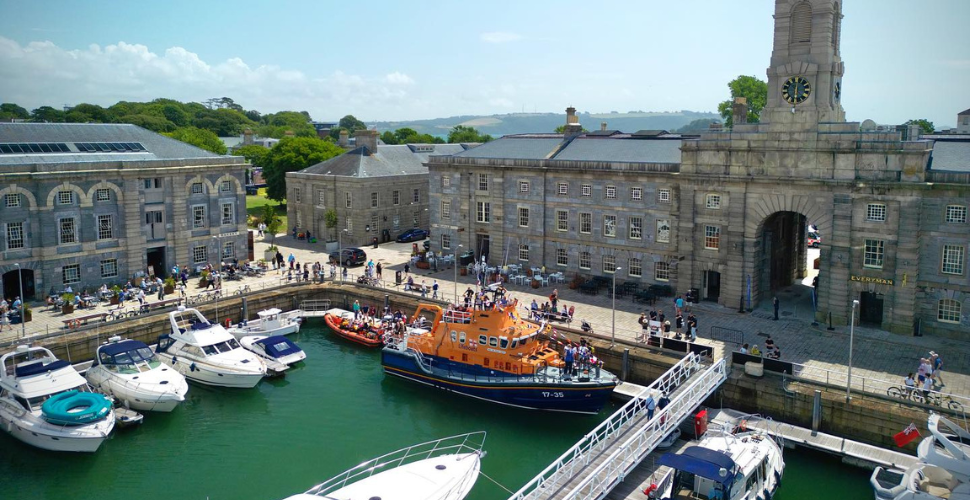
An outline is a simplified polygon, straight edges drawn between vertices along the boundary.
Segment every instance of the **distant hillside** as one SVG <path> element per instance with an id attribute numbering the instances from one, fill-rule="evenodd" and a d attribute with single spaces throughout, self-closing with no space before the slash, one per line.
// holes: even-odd
<path id="1" fill-rule="evenodd" d="M 514 113 L 512 114 L 484 116 L 469 115 L 425 120 L 385 122 L 368 122 L 368 126 L 375 127 L 379 132 L 407 127 L 420 132 L 444 137 L 453 126 L 460 125 L 473 126 L 481 132 L 496 136 L 525 133 L 553 132 L 556 127 L 565 124 L 565 114 L 549 113 Z M 711 113 L 684 111 L 676 112 L 642 112 L 597 114 L 579 113 L 580 122 L 583 127 L 591 131 L 599 129 L 602 122 L 606 122 L 609 129 L 631 132 L 647 129 L 659 129 L 673 131 L 695 120 L 720 120 L 719 114 Z"/>

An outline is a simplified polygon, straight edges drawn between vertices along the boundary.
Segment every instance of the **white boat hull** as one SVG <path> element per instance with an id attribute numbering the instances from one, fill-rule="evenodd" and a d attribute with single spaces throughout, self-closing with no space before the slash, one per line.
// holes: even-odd
<path id="1" fill-rule="evenodd" d="M 91 453 L 95 452 L 109 435 L 115 424 L 115 416 L 113 411 L 103 420 L 88 425 L 74 426 L 62 426 L 50 424 L 39 415 L 26 412 L 22 408 L 14 407 L 15 403 L 0 400 L 0 428 L 15 438 L 29 445 L 46 450 L 72 452 L 84 452 Z"/>
<path id="2" fill-rule="evenodd" d="M 177 377 L 168 384 L 153 383 L 140 385 L 123 375 L 111 373 L 99 365 L 88 370 L 85 376 L 91 385 L 97 390 L 113 397 L 122 405 L 134 410 L 141 411 L 170 412 L 184 400 L 189 387 L 180 372 Z"/>
<path id="3" fill-rule="evenodd" d="M 172 355 L 165 353 L 157 353 L 159 359 L 179 372 L 189 381 L 211 386 L 235 388 L 254 388 L 264 376 L 264 372 L 227 372 L 198 360 L 194 360 L 184 357 L 175 357 L 174 363 Z"/>

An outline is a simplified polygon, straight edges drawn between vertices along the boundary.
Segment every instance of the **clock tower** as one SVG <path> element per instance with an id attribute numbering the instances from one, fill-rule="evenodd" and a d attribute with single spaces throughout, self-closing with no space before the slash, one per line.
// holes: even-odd
<path id="1" fill-rule="evenodd" d="M 815 129 L 820 122 L 844 122 L 845 116 L 841 103 L 841 84 L 844 67 L 840 56 L 841 0 L 775 0 L 774 44 L 769 68 L 767 69 L 768 89 L 767 103 L 761 114 L 761 122 L 767 124 L 769 129 L 802 130 Z"/>

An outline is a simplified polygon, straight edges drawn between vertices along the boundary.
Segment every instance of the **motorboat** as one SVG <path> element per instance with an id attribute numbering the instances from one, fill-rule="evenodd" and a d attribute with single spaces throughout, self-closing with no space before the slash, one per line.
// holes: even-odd
<path id="1" fill-rule="evenodd" d="M 521 408 L 595 414 L 606 404 L 618 382 L 617 377 L 602 368 L 603 363 L 594 356 L 577 356 L 571 370 L 567 369 L 563 356 L 557 349 L 557 344 L 539 335 L 549 331 L 546 324 L 537 325 L 521 318 L 516 310 L 517 301 L 499 301 L 485 309 L 444 311 L 436 304 L 420 304 L 403 335 L 386 334 L 381 359 L 384 373 L 475 398 Z"/>
<path id="2" fill-rule="evenodd" d="M 393 499 L 398 500 L 460 500 L 466 497 L 478 478 L 481 459 L 486 455 L 482 449 L 486 433 L 482 431 L 455 436 L 408 447 L 365 462 L 301 494 L 290 496 L 286 500 L 336 499 L 345 500 Z"/>
<path id="3" fill-rule="evenodd" d="M 111 401 L 103 395 L 93 392 L 85 380 L 70 363 L 58 359 L 47 348 L 22 345 L 0 358 L 0 427 L 20 441 L 39 448 L 56 451 L 95 452 L 114 429 L 115 419 Z"/>
<path id="4" fill-rule="evenodd" d="M 939 414 L 933 413 L 928 417 L 928 428 L 930 435 L 923 439 L 918 446 L 917 454 L 921 462 L 941 467 L 953 473 L 970 477 L 970 433 L 957 424 Z"/>
<path id="5" fill-rule="evenodd" d="M 243 320 L 227 329 L 237 340 L 247 336 L 270 336 L 287 335 L 300 332 L 301 320 L 296 314 L 286 313 L 277 308 L 271 308 L 257 313 L 258 319 L 249 321 Z"/>
<path id="6" fill-rule="evenodd" d="M 247 336 L 239 339 L 240 344 L 247 350 L 259 356 L 266 364 L 269 372 L 281 374 L 292 365 L 306 359 L 306 354 L 297 344 L 283 336 Z"/>
<path id="7" fill-rule="evenodd" d="M 685 448 L 679 453 L 664 453 L 657 462 L 672 469 L 660 483 L 657 498 L 674 499 L 699 498 L 732 500 L 749 499 L 771 499 L 779 486 L 784 472 L 783 447 L 763 429 L 748 427 L 743 419 L 739 428 L 729 430 L 713 424 L 696 444 Z"/>
<path id="8" fill-rule="evenodd" d="M 380 322 L 363 314 L 359 318 L 355 318 L 355 313 L 337 308 L 326 310 L 324 317 L 325 322 L 330 329 L 339 336 L 347 340 L 370 347 L 379 347 L 383 345 L 383 329 Z"/>
<path id="9" fill-rule="evenodd" d="M 669 449 L 673 447 L 677 440 L 681 438 L 682 432 L 678 427 L 674 427 L 672 431 L 667 435 L 658 443 L 656 447 L 660 450 L 664 450 Z"/>
<path id="10" fill-rule="evenodd" d="M 108 342 L 98 347 L 92 366 L 86 370 L 85 377 L 95 389 L 115 398 L 119 404 L 128 408 L 141 411 L 170 412 L 185 399 L 188 387 L 185 377 L 175 369 L 161 362 L 155 352 L 145 343 L 135 340 L 123 340 L 119 337 L 112 337 Z"/>
<path id="11" fill-rule="evenodd" d="M 165 364 L 174 368 L 189 380 L 206 385 L 237 388 L 254 388 L 267 372 L 267 367 L 261 358 L 243 348 L 236 339 L 220 325 L 209 322 L 198 310 L 191 308 L 182 308 L 168 314 L 172 333 L 160 336 L 156 349 L 157 356 Z"/>
<path id="12" fill-rule="evenodd" d="M 880 466 L 873 471 L 870 480 L 874 490 L 876 500 L 970 500 L 970 483 L 967 476 L 955 474 L 942 467 L 921 462 L 917 462 L 905 471 L 898 471 L 890 470 Z"/>

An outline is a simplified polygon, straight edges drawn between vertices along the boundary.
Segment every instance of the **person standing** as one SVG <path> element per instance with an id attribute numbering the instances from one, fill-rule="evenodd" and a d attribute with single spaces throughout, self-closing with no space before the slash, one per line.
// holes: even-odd
<path id="1" fill-rule="evenodd" d="M 432 290 L 432 298 L 437 300 L 438 296 L 439 285 L 436 279 L 433 281 Z"/>
<path id="2" fill-rule="evenodd" d="M 684 307 L 684 300 L 682 296 L 683 295 L 678 295 L 678 296 L 675 300 L 675 311 L 679 316 L 682 312 Z"/>
<path id="3" fill-rule="evenodd" d="M 945 385 L 941 378 L 943 362 L 939 354 L 934 352 L 935 351 L 930 351 L 931 358 L 930 359 L 933 372 L 934 385 L 940 386 L 941 387 Z"/>
<path id="4" fill-rule="evenodd" d="M 906 398 L 909 399 L 911 398 L 916 387 L 916 382 L 914 378 L 914 373 L 910 372 L 904 381 L 904 383 L 906 390 Z"/>
<path id="5" fill-rule="evenodd" d="M 574 363 L 575 351 L 572 344 L 567 344 L 564 349 L 564 360 L 565 366 L 564 373 L 566 380 L 570 380 L 569 379 L 572 373 L 573 363 Z"/>
<path id="6" fill-rule="evenodd" d="M 361 306 L 358 300 L 355 300 L 352 307 L 355 319 L 358 319 L 360 315 Z"/>
<path id="7" fill-rule="evenodd" d="M 377 278 L 381 279 L 382 277 L 382 272 L 383 268 L 381 263 L 379 261 L 376 265 L 376 274 Z"/>
<path id="8" fill-rule="evenodd" d="M 405 276 L 406 278 L 409 274 L 410 268 L 410 264 L 407 262 L 405 262 L 404 266 L 404 270 Z"/>
<path id="9" fill-rule="evenodd" d="M 773 320 L 777 321 L 779 318 L 779 312 L 780 302 L 777 296 L 776 295 L 773 299 L 773 306 L 774 316 Z"/>

